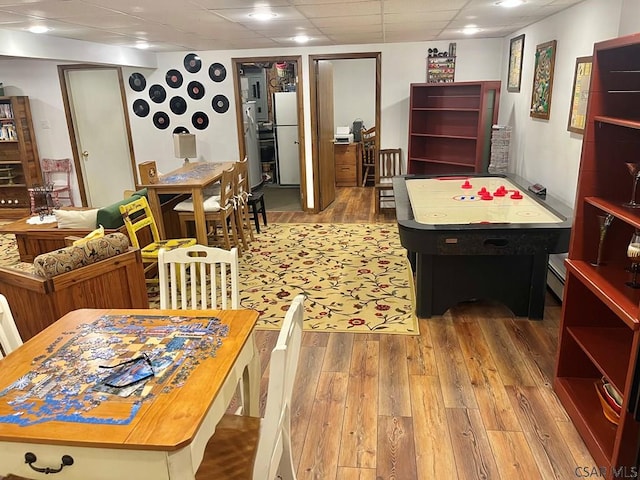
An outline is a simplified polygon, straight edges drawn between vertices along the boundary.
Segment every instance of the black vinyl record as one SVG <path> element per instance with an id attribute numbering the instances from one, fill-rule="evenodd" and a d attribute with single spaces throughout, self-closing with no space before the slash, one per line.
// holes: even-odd
<path id="1" fill-rule="evenodd" d="M 209 119 L 208 116 L 203 112 L 199 111 L 195 113 L 194 113 L 192 117 L 192 123 L 195 129 L 202 130 L 206 129 L 209 123 Z"/>
<path id="2" fill-rule="evenodd" d="M 226 70 L 224 66 L 219 63 L 213 63 L 209 68 L 209 75 L 211 79 L 215 82 L 222 82 L 226 77 Z"/>
<path id="3" fill-rule="evenodd" d="M 129 80 L 129 84 L 131 88 L 135 91 L 139 92 L 144 90 L 146 86 L 146 81 L 145 77 L 141 74 L 136 72 L 130 75 Z"/>
<path id="4" fill-rule="evenodd" d="M 196 81 L 192 81 L 188 84 L 187 91 L 189 96 L 193 99 L 197 100 L 203 98 L 205 91 L 204 86 L 200 82 Z"/>
<path id="5" fill-rule="evenodd" d="M 172 133 L 175 134 L 190 133 L 188 129 L 186 127 L 182 126 L 179 126 L 175 127 Z"/>
<path id="6" fill-rule="evenodd" d="M 149 114 L 150 108 L 149 110 L 149 105 L 147 101 L 142 99 L 138 99 L 133 102 L 133 110 L 136 115 L 140 117 L 145 117 Z"/>
<path id="7" fill-rule="evenodd" d="M 166 98 L 166 91 L 164 87 L 158 84 L 153 84 L 149 89 L 149 96 L 152 101 L 156 103 L 162 103 Z"/>
<path id="8" fill-rule="evenodd" d="M 156 112 L 153 116 L 153 122 L 157 129 L 164 130 L 169 127 L 170 123 L 170 120 L 168 115 L 164 112 Z"/>
<path id="9" fill-rule="evenodd" d="M 185 56 L 183 63 L 186 70 L 191 73 L 197 73 L 201 68 L 202 64 L 201 59 L 195 53 L 190 53 Z"/>
<path id="10" fill-rule="evenodd" d="M 170 101 L 170 108 L 173 113 L 177 115 L 181 115 L 185 113 L 187 108 L 187 104 L 184 98 L 177 96 L 173 96 Z"/>
<path id="11" fill-rule="evenodd" d="M 172 69 L 166 72 L 166 81 L 167 85 L 173 88 L 179 88 L 183 82 L 183 78 L 181 73 L 178 70 Z"/>
<path id="12" fill-rule="evenodd" d="M 229 106 L 229 101 L 226 96 L 220 94 L 213 97 L 212 102 L 212 107 L 215 112 L 220 114 L 224 113 L 228 110 Z"/>

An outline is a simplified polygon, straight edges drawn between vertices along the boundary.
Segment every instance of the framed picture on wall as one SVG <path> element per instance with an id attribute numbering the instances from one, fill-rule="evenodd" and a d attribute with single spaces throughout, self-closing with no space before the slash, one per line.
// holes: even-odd
<path id="1" fill-rule="evenodd" d="M 521 83 L 522 67 L 525 35 L 522 34 L 510 40 L 509 62 L 507 88 L 508 92 L 520 92 Z"/>
<path id="2" fill-rule="evenodd" d="M 586 123 L 586 113 L 593 60 L 593 56 L 577 57 L 574 73 L 574 77 L 568 123 L 568 131 L 576 133 L 583 134 Z"/>
<path id="3" fill-rule="evenodd" d="M 530 116 L 543 119 L 549 119 L 550 115 L 554 69 L 557 44 L 557 40 L 554 40 L 537 45 L 535 51 L 535 59 Z"/>

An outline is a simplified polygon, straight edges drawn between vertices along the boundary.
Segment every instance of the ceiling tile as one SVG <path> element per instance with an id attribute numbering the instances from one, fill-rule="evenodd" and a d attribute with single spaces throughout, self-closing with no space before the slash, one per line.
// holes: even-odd
<path id="1" fill-rule="evenodd" d="M 381 14 L 381 3 L 372 1 L 366 1 L 355 3 L 337 3 L 318 5 L 302 5 L 297 7 L 299 11 L 307 17 L 313 19 L 318 18 L 351 16 L 355 17 L 360 16 Z"/>
<path id="2" fill-rule="evenodd" d="M 232 9 L 214 9 L 209 11 L 229 20 L 236 22 L 251 23 L 255 25 L 266 23 L 266 22 L 250 18 L 249 14 L 253 12 L 254 8 L 234 8 Z M 271 21 L 294 20 L 299 19 L 305 19 L 295 7 L 274 7 L 269 9 L 269 10 L 278 16 Z"/>
<path id="3" fill-rule="evenodd" d="M 434 12 L 450 10 L 456 11 L 463 7 L 467 2 L 467 0 L 431 0 L 427 1 L 423 0 L 385 0 L 383 4 L 383 9 L 385 14 L 390 13 L 402 13 L 413 12 L 417 13 L 428 12 Z"/>
<path id="4" fill-rule="evenodd" d="M 98 16 L 105 14 L 105 9 L 101 7 L 84 3 L 76 0 L 68 0 L 66 1 L 46 1 L 30 3 L 22 3 L 3 7 L 5 10 L 26 15 L 56 19 L 68 18 L 72 17 L 93 15 Z"/>
<path id="5" fill-rule="evenodd" d="M 448 22 L 406 22 L 402 24 L 397 23 L 387 24 L 384 25 L 385 32 L 399 32 L 403 31 L 412 32 L 418 34 L 422 31 L 428 31 L 432 32 L 435 31 L 439 32 L 448 26 Z"/>
<path id="6" fill-rule="evenodd" d="M 313 45 L 441 40 L 461 38 L 463 26 L 474 23 L 483 30 L 473 38 L 508 36 L 517 30 L 579 3 L 584 0 L 529 0 L 521 7 L 509 9 L 495 7 L 495 0 L 185 0 L 40 0 L 0 0 L 0 29 L 21 31 L 36 24 L 54 27 L 48 35 L 116 45 L 127 45 L 139 39 L 149 39 L 152 51 L 172 51 L 238 48 L 257 48 L 289 45 L 290 39 L 297 31 L 315 37 Z M 275 21 L 267 23 L 250 20 L 247 15 L 257 4 L 264 4 L 280 15 Z"/>
<path id="7" fill-rule="evenodd" d="M 379 25 L 382 23 L 382 19 L 380 15 L 361 15 L 363 16 L 351 17 L 338 17 L 320 18 L 312 19 L 312 23 L 319 28 L 346 25 Z"/>
<path id="8" fill-rule="evenodd" d="M 445 11 L 429 13 L 409 13 L 387 14 L 384 15 L 383 20 L 385 24 L 392 23 L 419 22 L 449 21 L 455 17 L 457 11 Z"/>

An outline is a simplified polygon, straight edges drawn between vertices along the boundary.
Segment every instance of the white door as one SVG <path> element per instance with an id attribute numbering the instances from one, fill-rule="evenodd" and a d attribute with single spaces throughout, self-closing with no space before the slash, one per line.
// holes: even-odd
<path id="1" fill-rule="evenodd" d="M 277 154 L 279 178 L 280 185 L 300 185 L 300 166 L 298 136 L 298 125 L 291 126 L 276 126 Z"/>
<path id="2" fill-rule="evenodd" d="M 76 133 L 83 180 L 88 206 L 101 207 L 114 203 L 122 199 L 125 190 L 131 190 L 135 188 L 127 131 L 117 70 L 113 69 L 92 69 L 88 70 L 67 70 L 66 75 L 70 106 Z"/>

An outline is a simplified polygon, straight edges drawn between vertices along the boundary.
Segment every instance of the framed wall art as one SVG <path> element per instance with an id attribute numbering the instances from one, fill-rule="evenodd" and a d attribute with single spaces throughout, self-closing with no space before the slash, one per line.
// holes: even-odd
<path id="1" fill-rule="evenodd" d="M 557 40 L 554 40 L 537 45 L 535 51 L 535 59 L 530 116 L 543 119 L 549 119 L 550 115 L 554 69 L 557 44 Z"/>
<path id="2" fill-rule="evenodd" d="M 569 115 L 568 125 L 567 129 L 571 132 L 583 134 L 586 122 L 586 113 L 593 60 L 593 56 L 577 57 L 574 73 L 574 77 Z"/>
<path id="3" fill-rule="evenodd" d="M 524 46 L 525 35 L 523 34 L 509 40 L 510 41 L 509 62 L 507 88 L 508 92 L 520 92 L 522 70 L 522 66 Z"/>

